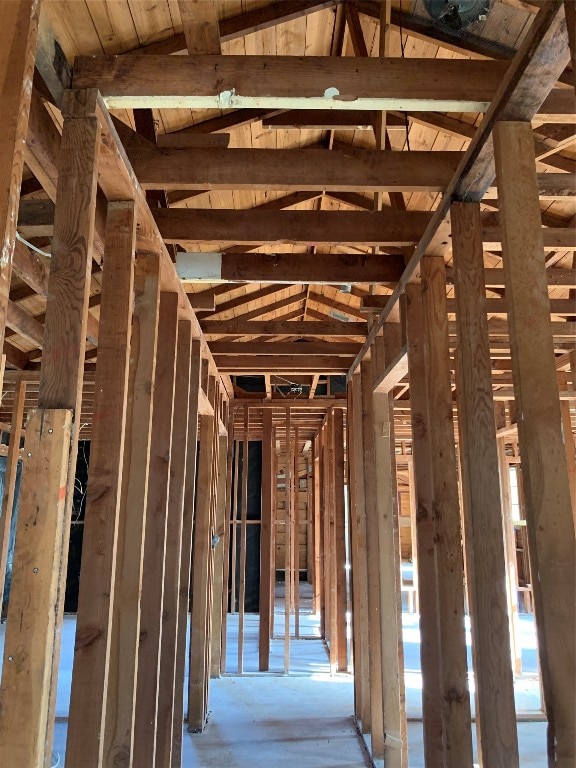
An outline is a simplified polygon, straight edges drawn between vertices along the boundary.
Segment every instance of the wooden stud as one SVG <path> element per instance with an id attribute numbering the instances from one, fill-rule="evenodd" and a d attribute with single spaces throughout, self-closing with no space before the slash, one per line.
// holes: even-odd
<path id="1" fill-rule="evenodd" d="M 61 545 L 66 516 L 67 480 L 72 421 L 72 411 L 40 409 L 32 413 L 26 431 L 26 468 L 22 479 L 14 561 L 4 650 L 0 718 L 0 747 L 6 768 L 39 767 L 44 765 L 45 751 L 50 758 L 51 746 L 46 744 L 49 714 L 49 697 L 52 655 L 54 651 L 57 595 L 61 577 L 57 565 L 61 556 Z"/>
<path id="2" fill-rule="evenodd" d="M 139 766 L 153 766 L 155 760 L 159 672 L 163 608 L 163 597 L 169 486 L 171 465 L 172 432 L 178 325 L 178 294 L 162 292 L 160 298 L 158 337 L 161 341 L 157 353 L 152 424 L 152 437 L 150 450 L 144 555 L 145 566 L 142 579 L 142 591 L 140 599 L 140 642 L 138 652 L 138 664 L 134 729 L 134 763 Z"/>
<path id="3" fill-rule="evenodd" d="M 284 673 L 288 674 L 290 670 L 290 634 L 291 596 L 290 551 L 292 532 L 291 518 L 292 514 L 292 444 L 291 411 L 288 405 L 285 411 L 286 415 L 285 428 L 286 433 L 285 472 L 285 513 L 284 517 L 285 545 L 284 565 L 285 583 L 284 618 Z"/>
<path id="4" fill-rule="evenodd" d="M 218 463 L 216 483 L 215 516 L 215 536 L 219 538 L 214 545 L 214 570 L 213 603 L 211 665 L 211 677 L 215 678 L 219 677 L 222 663 L 223 596 L 227 589 L 227 583 L 224 579 L 225 573 L 224 562 L 225 564 L 224 531 L 228 527 L 227 516 L 227 488 L 228 446 L 228 437 L 220 434 L 219 439 Z"/>
<path id="5" fill-rule="evenodd" d="M 0 186 L 0 229 L 2 240 L 0 248 L 0 350 L 3 349 L 7 307 L 9 297 L 12 266 L 16 237 L 16 228 L 23 164 L 23 157 L 28 125 L 40 4 L 39 0 L 1 0 L 0 15 L 2 19 L 2 43 L 0 47 L 0 77 L 2 84 L 0 91 L 0 105 L 4 116 L 3 133 L 0 151 L 0 165 L 2 176 Z"/>
<path id="6" fill-rule="evenodd" d="M 438 583 L 437 603 L 439 635 L 441 648 L 440 663 L 445 756 L 447 768 L 472 765 L 471 715 L 468 684 L 464 616 L 464 570 L 461 543 L 461 532 L 452 408 L 446 305 L 446 289 L 444 259 L 439 257 L 425 257 L 422 263 L 422 291 L 425 327 L 425 343 L 430 452 L 433 491 L 435 558 Z"/>
<path id="7" fill-rule="evenodd" d="M 570 402 L 567 400 L 562 400 L 560 404 L 562 423 L 562 430 L 565 447 L 571 498 L 573 514 L 576 526 L 576 446 L 572 429 L 571 421 Z M 569 390 L 568 379 L 568 374 L 564 371 L 558 371 L 558 381 L 560 392 Z"/>
<path id="8" fill-rule="evenodd" d="M 82 766 L 87 760 L 97 768 L 102 765 L 107 695 L 112 609 L 114 600 L 116 557 L 124 455 L 131 331 L 134 296 L 134 268 L 135 212 L 133 202 L 115 202 L 108 205 L 106 240 L 106 267 L 103 273 L 94 407 L 92 423 L 91 447 L 76 629 L 76 636 L 67 745 L 67 760 L 71 766 Z"/>
<path id="9" fill-rule="evenodd" d="M 340 673 L 348 670 L 347 618 L 348 600 L 346 560 L 346 530 L 344 488 L 345 484 L 344 469 L 344 413 L 342 409 L 334 408 L 333 413 L 332 439 L 334 448 L 334 514 L 335 518 L 334 529 L 334 544 L 336 603 L 336 614 L 337 634 L 335 640 L 337 644 L 337 668 Z"/>
<path id="10" fill-rule="evenodd" d="M 416 530 L 420 615 L 420 654 L 422 678 L 422 695 L 425 759 L 430 768 L 444 768 L 443 728 L 441 707 L 440 642 L 437 607 L 438 587 L 435 560 L 433 488 L 432 484 L 427 389 L 427 374 L 425 352 L 424 316 L 421 291 L 419 285 L 409 285 L 406 290 L 406 322 L 409 366 L 412 445 L 416 499 Z"/>
<path id="11" fill-rule="evenodd" d="M 215 438 L 217 433 L 215 416 L 200 416 L 200 449 L 198 461 L 198 473 L 192 565 L 191 596 L 191 625 L 188 730 L 192 732 L 202 732 L 206 724 L 208 713 L 208 701 L 207 690 L 210 666 L 210 633 L 212 594 L 210 575 L 212 554 L 212 479 L 215 448 Z"/>
<path id="12" fill-rule="evenodd" d="M 300 548 L 299 544 L 300 534 L 299 491 L 300 478 L 299 449 L 299 428 L 295 425 L 294 432 L 294 471 L 293 492 L 293 534 L 291 550 L 291 554 L 293 585 L 292 589 L 294 614 L 295 619 L 294 624 L 294 635 L 297 640 L 300 635 Z"/>
<path id="13" fill-rule="evenodd" d="M 272 410 L 268 409 L 263 414 L 264 421 L 262 439 L 262 510 L 260 558 L 259 641 L 259 671 L 268 671 L 269 667 L 270 645 L 270 617 L 273 606 L 272 581 L 272 554 L 273 496 L 272 490 L 273 480 L 273 445 Z"/>
<path id="14" fill-rule="evenodd" d="M 373 422 L 375 453 L 372 460 L 376 469 L 378 565 L 380 577 L 380 610 L 383 689 L 384 753 L 385 766 L 392 768 L 401 768 L 408 763 L 403 757 L 405 746 L 405 722 L 406 716 L 404 695 L 402 638 L 398 516 L 396 504 L 396 476 L 393 414 L 389 394 L 379 393 L 373 395 Z"/>
<path id="15" fill-rule="evenodd" d="M 244 632 L 245 614 L 245 594 L 246 590 L 247 530 L 248 480 L 249 450 L 249 407 L 245 404 L 244 411 L 242 454 L 241 516 L 240 523 L 240 547 L 239 570 L 239 600 L 238 633 L 238 662 L 237 669 L 239 675 L 243 673 Z"/>
<path id="16" fill-rule="evenodd" d="M 513 682 L 510 661 L 510 639 L 508 626 L 503 526 L 493 399 L 488 327 L 485 306 L 484 266 L 479 203 L 454 203 L 451 208 L 454 273 L 457 306 L 458 352 L 457 376 L 459 448 L 464 506 L 467 588 L 473 640 L 476 699 L 476 719 L 483 764 L 501 768 L 513 768 L 519 764 Z"/>
<path id="17" fill-rule="evenodd" d="M 20 379 L 16 385 L 12 410 L 8 451 L 5 468 L 4 485 L 0 518 L 0 605 L 3 601 L 7 561 L 11 527 L 14 509 L 14 502 L 18 463 L 20 459 L 20 444 L 23 431 L 23 419 L 27 385 L 25 380 Z"/>
<path id="18" fill-rule="evenodd" d="M 356 373 L 349 385 L 350 391 L 347 420 L 348 430 L 348 460 L 351 494 L 350 519 L 352 566 L 352 602 L 354 653 L 354 675 L 356 690 L 356 716 L 363 733 L 369 733 L 371 726 L 369 669 L 369 630 L 367 580 L 366 512 L 364 486 L 361 391 L 360 373 Z"/>
<path id="19" fill-rule="evenodd" d="M 190 382 L 186 472 L 184 489 L 180 586 L 178 601 L 178 622 L 176 650 L 172 750 L 170 768 L 181 768 L 182 756 L 182 737 L 184 713 L 184 694 L 187 636 L 188 632 L 189 598 L 191 575 L 191 562 L 195 513 L 196 482 L 199 408 L 199 397 L 201 389 L 201 376 L 202 360 L 200 339 L 193 338 L 191 344 Z"/>
<path id="20" fill-rule="evenodd" d="M 228 449 L 226 479 L 226 513 L 223 534 L 224 561 L 223 566 L 223 585 L 221 610 L 222 614 L 221 645 L 220 674 L 224 674 L 226 670 L 227 640 L 227 618 L 229 610 L 230 592 L 229 586 L 230 582 L 230 517 L 232 506 L 234 453 L 234 429 L 233 406 L 229 404 L 228 433 Z"/>
<path id="21" fill-rule="evenodd" d="M 384 758 L 384 750 L 383 679 L 382 672 L 380 583 L 378 541 L 377 495 L 376 467 L 374 462 L 375 450 L 373 401 L 372 390 L 372 365 L 370 360 L 364 360 L 361 365 L 361 401 L 363 448 L 362 462 L 363 466 L 366 513 L 367 577 L 367 603 L 369 619 L 369 638 L 368 655 L 370 690 L 371 736 L 371 748 L 372 758 L 376 760 Z"/>
<path id="22" fill-rule="evenodd" d="M 164 582 L 161 618 L 161 641 L 159 659 L 156 749 L 156 765 L 170 766 L 172 761 L 172 749 L 174 730 L 174 701 L 177 684 L 176 675 L 180 586 L 182 567 L 184 497 L 188 460 L 188 432 L 190 419 L 190 388 L 192 352 L 191 322 L 187 319 L 179 319 L 178 323 L 171 444 L 170 451 L 170 467 L 167 505 Z M 168 341 L 166 333 L 162 339 Z M 192 418 L 198 418 L 194 412 Z"/>
<path id="23" fill-rule="evenodd" d="M 130 360 L 122 482 L 118 530 L 118 538 L 112 616 L 104 742 L 104 765 L 120 761 L 129 764 L 133 761 L 134 716 L 140 625 L 140 607 L 139 596 L 141 591 L 151 435 L 160 289 L 160 271 L 159 256 L 140 253 L 137 258 L 134 277 L 135 296 L 130 347 Z"/>
<path id="24" fill-rule="evenodd" d="M 234 451 L 234 489 L 231 507 L 231 533 L 232 547 L 231 570 L 231 602 L 230 611 L 232 614 L 236 613 L 237 591 L 237 570 L 238 528 L 237 524 L 239 508 L 238 499 L 240 484 L 240 451 L 239 447 L 240 441 L 236 439 Z"/>
<path id="25" fill-rule="evenodd" d="M 549 758 L 559 766 L 571 766 L 576 758 L 576 691 L 573 682 L 576 672 L 574 637 L 576 633 L 576 579 L 574 525 L 571 507 L 565 448 L 562 437 L 560 409 L 549 312 L 545 266 L 539 221 L 540 212 L 536 183 L 531 126 L 527 123 L 501 122 L 494 127 L 494 140 L 503 245 L 503 257 L 507 297 L 510 305 L 509 324 L 516 401 L 519 413 L 518 431 L 522 461 L 522 472 L 542 680 L 549 726 Z"/>

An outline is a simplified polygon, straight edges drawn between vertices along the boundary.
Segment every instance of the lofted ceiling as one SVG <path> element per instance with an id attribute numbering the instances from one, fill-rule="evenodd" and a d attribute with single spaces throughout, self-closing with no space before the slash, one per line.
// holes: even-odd
<path id="1" fill-rule="evenodd" d="M 374 112 L 356 110 L 180 109 L 143 106 L 113 110 L 119 132 L 162 234 L 178 264 L 178 252 L 217 254 L 227 282 L 185 281 L 185 287 L 222 375 L 259 376 L 256 394 L 236 384 L 236 393 L 248 397 L 290 396 L 290 384 L 304 384 L 303 396 L 329 393 L 331 377 L 346 374 L 367 333 L 370 319 L 383 305 L 369 297 L 390 295 L 441 197 L 441 190 L 407 183 L 408 173 L 449 178 L 484 116 L 480 112 L 387 111 L 383 132 Z M 379 57 L 381 8 L 379 2 L 234 0 L 210 2 L 187 0 L 44 0 L 40 30 L 54 36 L 73 72 L 77 58 L 80 83 L 84 57 L 128 54 L 185 55 L 195 44 L 201 53 L 248 57 Z M 58 140 L 62 117 L 50 96 L 51 86 L 37 77 L 19 216 L 19 234 L 41 254 L 18 244 L 16 261 L 34 260 L 34 282 L 27 267 L 15 265 L 5 349 L 9 368 L 36 369 L 41 359 L 48 260 L 56 185 Z M 505 68 L 531 27 L 541 3 L 521 0 L 494 0 L 488 17 L 459 34 L 432 24 L 422 0 L 392 0 L 390 31 L 383 37 L 386 59 L 499 60 Z M 545 258 L 550 269 L 574 269 L 576 130 L 573 109 L 549 114 L 543 108 L 533 121 L 543 225 L 551 230 Z M 406 155 L 402 184 L 386 183 L 367 183 L 322 182 L 366 167 L 376 149 Z M 499 269 L 501 258 L 497 232 L 497 191 L 490 187 L 482 202 L 486 218 L 485 267 Z M 87 362 L 96 361 L 102 246 L 96 235 Z M 557 102 L 575 93 L 567 70 L 553 91 Z M 550 298 L 570 300 L 570 277 L 564 285 L 551 285 Z M 558 304 L 557 325 L 576 313 L 567 304 Z M 505 301 L 502 286 L 487 287 L 487 296 Z M 504 306 L 495 304 L 494 321 L 505 319 Z M 261 160 L 257 155 L 232 155 L 237 150 L 262 150 Z M 291 155 L 264 155 L 271 150 L 291 151 Z M 407 222 L 401 231 L 392 228 L 391 222 Z M 397 397 L 405 397 L 406 385 L 396 388 Z M 558 340 L 558 353 L 565 351 L 565 340 Z M 162 170 L 154 175 L 154 157 Z M 204 27 L 194 14 L 205 14 Z"/>

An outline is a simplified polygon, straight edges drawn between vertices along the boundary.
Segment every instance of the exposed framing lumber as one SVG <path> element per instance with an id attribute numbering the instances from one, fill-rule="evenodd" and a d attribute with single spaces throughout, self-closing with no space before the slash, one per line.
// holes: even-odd
<path id="1" fill-rule="evenodd" d="M 408 105 L 413 111 L 435 109 L 442 112 L 483 112 L 488 107 L 507 68 L 507 62 L 469 60 L 427 59 L 425 68 L 418 59 L 394 59 L 384 62 L 374 58 L 358 59 L 346 57 L 237 56 L 215 57 L 129 56 L 125 55 L 93 58 L 79 56 L 75 59 L 74 88 L 98 88 L 109 108 L 116 109 L 141 107 L 206 109 L 215 108 L 323 109 L 347 109 L 352 95 L 355 109 L 372 110 L 400 109 Z M 215 66 L 219 75 L 216 83 L 213 76 Z"/>
<path id="2" fill-rule="evenodd" d="M 318 191 L 351 191 L 355 192 L 400 190 L 409 191 L 444 191 L 461 156 L 459 152 L 391 152 L 384 154 L 371 150 L 348 148 L 346 152 L 331 153 L 324 149 L 225 149 L 213 148 L 209 153 L 201 149 L 173 150 L 139 150 L 130 154 L 130 160 L 140 183 L 144 189 L 193 190 L 240 189 Z"/>
<path id="3" fill-rule="evenodd" d="M 347 617 L 348 602 L 347 598 L 346 537 L 344 487 L 345 483 L 344 468 L 344 415 L 342 409 L 334 408 L 332 414 L 333 469 L 334 479 L 334 551 L 335 565 L 334 570 L 336 594 L 336 620 L 337 634 L 335 640 L 337 647 L 337 668 L 340 673 L 348 670 Z"/>
<path id="4" fill-rule="evenodd" d="M 44 766 L 45 753 L 50 756 L 51 747 L 46 748 L 49 715 L 51 666 L 57 618 L 56 606 L 60 579 L 59 562 L 66 518 L 68 470 L 72 422 L 72 410 L 37 409 L 28 422 L 26 433 L 27 466 L 22 479 L 15 551 L 4 653 L 2 681 L 2 709 L 0 715 L 0 741 L 7 768 L 17 768 L 23 765 Z"/>
<path id="5" fill-rule="evenodd" d="M 266 409 L 263 414 L 262 459 L 262 509 L 260 561 L 259 632 L 259 671 L 268 671 L 269 667 L 270 647 L 270 621 L 271 613 L 274 609 L 274 593 L 272 589 L 272 528 L 275 515 L 273 507 L 273 453 L 274 447 L 272 443 L 273 435 L 272 410 Z"/>
<path id="6" fill-rule="evenodd" d="M 88 484 L 84 531 L 84 540 L 78 606 L 67 747 L 67 759 L 72 766 L 80 766 L 88 759 L 96 768 L 102 765 L 107 694 L 111 625 L 111 612 L 114 599 L 116 558 L 121 488 L 122 484 L 133 296 L 135 223 L 133 203 L 128 202 L 109 204 L 107 219 L 106 268 L 103 274 L 100 333 L 91 446 L 91 469 Z"/>
<path id="7" fill-rule="evenodd" d="M 12 410 L 8 451 L 6 459 L 2 505 L 0 516 L 0 603 L 3 599 L 8 551 L 14 507 L 14 501 L 18 464 L 20 457 L 20 444 L 23 431 L 23 419 L 27 382 L 20 378 L 16 385 Z"/>
<path id="8" fill-rule="evenodd" d="M 492 128 L 498 120 L 509 119 L 531 120 L 565 67 L 569 57 L 564 16 L 560 13 L 562 0 L 552 0 L 537 15 L 522 45 L 511 64 L 474 138 L 465 153 L 444 195 L 386 307 L 373 324 L 362 351 L 357 357 L 351 369 L 353 371 L 373 342 L 379 330 L 388 317 L 398 313 L 398 300 L 408 283 L 418 276 L 420 262 L 424 254 L 445 254 L 449 242 L 446 218 L 452 197 L 474 200 L 480 199 L 495 177 L 491 136 Z"/>
<path id="9" fill-rule="evenodd" d="M 160 264 L 158 255 L 139 254 L 135 265 L 134 286 L 135 295 L 131 339 L 124 454 L 113 606 L 108 688 L 104 742 L 104 762 L 113 763 L 115 759 L 133 760 L 135 698 L 140 627 L 140 613 L 139 596 L 141 592 L 151 436 L 160 290 Z"/>
<path id="10" fill-rule="evenodd" d="M 396 282 L 402 274 L 404 262 L 400 256 L 389 255 L 385 257 L 363 256 L 355 253 L 322 255 L 316 254 L 312 257 L 308 254 L 285 253 L 263 254 L 259 253 L 249 254 L 223 253 L 201 254 L 180 252 L 177 256 L 176 266 L 177 271 L 183 282 L 203 280 L 212 281 L 216 279 L 236 282 L 240 281 L 260 283 L 267 282 L 299 284 L 317 283 L 336 284 L 359 282 L 366 283 L 381 283 Z M 195 294 L 189 294 L 193 306 L 202 308 L 198 303 Z"/>
<path id="11" fill-rule="evenodd" d="M 164 582 L 172 448 L 172 432 L 178 336 L 178 294 L 162 292 L 160 296 L 158 332 L 158 343 L 153 399 L 152 429 L 148 473 L 148 485 L 144 550 L 144 564 L 140 602 L 140 634 L 134 722 L 134 764 L 154 766 L 158 720 L 158 687 L 162 643 Z"/>
<path id="12" fill-rule="evenodd" d="M 245 404 L 243 408 L 243 434 L 241 467 L 242 471 L 241 484 L 240 544 L 239 559 L 238 624 L 237 669 L 238 674 L 243 674 L 243 669 L 245 614 L 247 543 L 247 517 L 248 495 L 249 447 L 249 435 L 250 413 L 249 405 Z"/>
<path id="13" fill-rule="evenodd" d="M 191 621 L 190 670 L 188 703 L 188 729 L 192 732 L 202 732 L 206 724 L 208 713 L 208 684 L 210 669 L 211 648 L 209 639 L 212 598 L 211 570 L 212 550 L 212 484 L 217 433 L 216 426 L 216 415 L 200 417 L 200 447 L 198 461 L 198 474 L 192 564 L 191 593 Z"/>
<path id="14" fill-rule="evenodd" d="M 201 392 L 201 378 L 202 360 L 199 340 L 193 338 L 191 343 L 189 405 L 186 470 L 183 501 L 182 544 L 180 566 L 180 588 L 178 598 L 178 616 L 175 667 L 172 750 L 172 766 L 179 766 L 181 762 L 182 740 L 182 728 L 184 716 L 184 685 L 187 637 L 188 631 L 189 591 L 191 579 L 191 562 L 195 513 L 198 424 L 199 420 L 199 396 Z"/>
<path id="15" fill-rule="evenodd" d="M 222 640 L 224 623 L 223 618 L 224 607 L 223 602 L 225 593 L 227 597 L 227 580 L 225 580 L 225 562 L 224 531 L 228 527 L 227 514 L 227 469 L 230 464 L 231 458 L 228 451 L 228 435 L 220 434 L 219 439 L 218 461 L 216 483 L 215 515 L 214 534 L 219 539 L 214 545 L 214 591 L 213 604 L 211 648 L 211 677 L 215 678 L 219 677 L 223 661 L 222 654 L 223 649 Z"/>
<path id="16" fill-rule="evenodd" d="M 474 647 L 474 665 L 476 685 L 476 714 L 482 763 L 496 768 L 514 768 L 519 762 L 507 611 L 506 576 L 498 459 L 492 391 L 492 376 L 485 302 L 484 271 L 479 203 L 455 203 L 451 207 L 452 234 L 458 334 L 457 386 L 458 420 L 464 518 L 467 587 Z"/>
<path id="17" fill-rule="evenodd" d="M 440 257 L 426 257 L 422 264 L 422 290 L 424 319 L 430 454 L 433 496 L 435 560 L 438 583 L 437 607 L 439 636 L 441 647 L 440 663 L 442 714 L 446 765 L 454 768 L 472 763 L 471 715 L 468 684 L 464 616 L 464 569 L 462 549 L 457 469 L 454 447 L 455 440 L 453 423 L 447 321 L 445 305 L 446 295 L 444 260 Z"/>
<path id="18" fill-rule="evenodd" d="M 23 150 L 28 124 L 38 21 L 40 6 L 39 0 L 23 0 L 17 3 L 5 0 L 1 3 L 2 29 L 2 43 L 0 47 L 0 75 L 2 82 L 0 105 L 6 118 L 0 148 L 1 188 L 0 199 L 0 229 L 2 241 L 0 248 L 0 351 L 3 347 L 5 323 L 16 232 L 16 224 L 24 157 Z"/>
<path id="19" fill-rule="evenodd" d="M 214 2 L 205 2 L 205 0 L 178 0 L 178 5 L 182 21 L 187 50 L 189 55 L 206 54 L 221 54 L 221 49 L 218 22 L 218 5 Z"/>
<path id="20" fill-rule="evenodd" d="M 494 133 L 504 245 L 504 266 L 510 310 L 509 320 L 515 395 L 522 418 L 518 425 L 523 467 L 523 481 L 539 645 L 540 664 L 549 729 L 549 759 L 561 766 L 570 764 L 575 758 L 576 692 L 571 682 L 576 663 L 574 645 L 570 640 L 576 632 L 576 575 L 573 519 L 558 396 L 558 386 L 547 307 L 547 289 L 541 236 L 537 222 L 538 203 L 532 154 L 532 138 L 527 124 L 516 122 L 499 122 Z"/>
<path id="21" fill-rule="evenodd" d="M 366 322 L 340 322 L 335 320 L 317 321 L 285 321 L 279 320 L 259 321 L 255 320 L 249 321 L 232 319 L 223 321 L 213 320 L 201 320 L 201 326 L 206 336 L 282 336 L 289 335 L 300 336 L 345 337 L 364 337 L 367 332 Z"/>

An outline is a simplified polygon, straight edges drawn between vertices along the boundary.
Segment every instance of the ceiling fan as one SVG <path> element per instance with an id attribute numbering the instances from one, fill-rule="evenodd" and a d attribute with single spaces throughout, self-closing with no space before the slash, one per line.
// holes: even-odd
<path id="1" fill-rule="evenodd" d="M 459 31 L 472 23 L 485 18 L 490 10 L 491 0 L 423 0 L 428 12 L 433 19 L 443 25 L 455 31 Z"/>

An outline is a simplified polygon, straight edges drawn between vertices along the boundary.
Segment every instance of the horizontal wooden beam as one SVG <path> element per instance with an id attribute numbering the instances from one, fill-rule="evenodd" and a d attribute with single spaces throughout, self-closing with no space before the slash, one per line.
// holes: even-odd
<path id="1" fill-rule="evenodd" d="M 418 241 L 431 218 L 429 212 L 396 211 L 388 210 L 375 213 L 340 211 L 291 211 L 267 212 L 264 216 L 249 210 L 223 210 L 155 209 L 153 213 L 160 232 L 165 242 L 172 243 L 201 242 L 235 243 L 276 242 L 316 244 L 320 243 L 336 245 L 344 243 L 357 243 L 379 245 L 409 245 Z"/>
<path id="2" fill-rule="evenodd" d="M 570 269 L 549 268 L 546 272 L 549 287 L 557 287 L 576 288 L 576 270 Z M 504 270 L 496 268 L 485 269 L 485 285 L 488 287 L 494 287 L 505 288 Z M 447 277 L 451 282 L 452 276 L 451 268 L 447 268 Z"/>
<path id="3" fill-rule="evenodd" d="M 550 298 L 550 313 L 552 314 L 569 316 L 576 315 L 576 299 L 562 299 Z M 363 298 L 361 310 L 366 312 L 381 311 L 387 304 L 389 297 L 380 295 L 371 295 Z M 508 314 L 508 303 L 505 299 L 489 298 L 485 300 L 485 309 L 488 314 Z M 456 303 L 454 299 L 447 299 L 447 312 L 453 315 L 456 311 Z"/>
<path id="4" fill-rule="evenodd" d="M 255 374 L 266 373 L 297 372 L 326 373 L 341 374 L 347 371 L 353 358 L 333 355 L 303 356 L 290 356 L 257 354 L 240 356 L 215 355 L 214 359 L 220 372 L 231 373 Z"/>
<path id="5" fill-rule="evenodd" d="M 124 56 L 76 57 L 73 82 L 75 88 L 98 88 L 110 109 L 134 108 L 232 109 L 236 108 L 307 109 L 349 109 L 351 99 L 356 110 L 435 110 L 445 112 L 484 112 L 492 99 L 507 68 L 506 62 L 441 59 L 399 59 L 275 56 Z"/>
<path id="6" fill-rule="evenodd" d="M 310 321 L 248 321 L 231 319 L 223 321 L 213 320 L 200 321 L 202 329 L 206 337 L 221 336 L 297 336 L 342 337 L 364 337 L 368 331 L 366 322 Z"/>
<path id="7" fill-rule="evenodd" d="M 328 284 L 353 283 L 385 283 L 396 282 L 402 274 L 404 263 L 402 256 L 392 255 L 333 254 L 328 255 L 285 253 L 264 254 L 258 253 L 239 254 L 235 253 L 189 253 L 179 252 L 176 259 L 176 269 L 183 282 L 218 281 L 265 283 L 269 282 L 299 284 L 315 283 Z M 192 293 L 191 302 L 195 306 Z"/>
<path id="8" fill-rule="evenodd" d="M 130 154 L 130 160 L 139 181 L 144 189 L 188 190 L 243 189 L 257 190 L 342 191 L 425 191 L 442 192 L 461 158 L 460 152 L 380 152 L 350 147 L 344 152 L 331 152 L 324 149 L 212 149 L 208 152 L 200 149 L 160 150 L 138 150 Z"/>
<path id="9" fill-rule="evenodd" d="M 302 355 L 309 356 L 325 355 L 336 356 L 345 356 L 349 357 L 357 354 L 360 347 L 360 343 L 338 343 L 317 341 L 313 342 L 305 341 L 281 342 L 261 342 L 215 341 L 210 344 L 210 348 L 213 354 L 221 356 L 238 355 L 263 355 L 270 354 L 282 356 L 291 355 L 298 356 Z"/>

